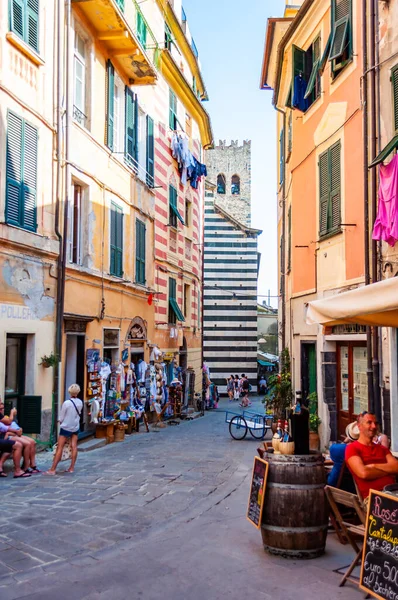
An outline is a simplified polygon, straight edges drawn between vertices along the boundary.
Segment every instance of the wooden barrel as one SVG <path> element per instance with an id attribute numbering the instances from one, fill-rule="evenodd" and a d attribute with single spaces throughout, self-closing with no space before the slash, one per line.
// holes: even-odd
<path id="1" fill-rule="evenodd" d="M 262 538 L 264 549 L 271 553 L 290 558 L 314 558 L 323 554 L 325 548 L 328 520 L 328 507 L 324 492 L 325 480 L 325 473 L 322 456 L 319 452 L 308 455 L 283 455 L 267 454 L 263 457 L 269 462 L 269 467 L 261 528 Z"/>

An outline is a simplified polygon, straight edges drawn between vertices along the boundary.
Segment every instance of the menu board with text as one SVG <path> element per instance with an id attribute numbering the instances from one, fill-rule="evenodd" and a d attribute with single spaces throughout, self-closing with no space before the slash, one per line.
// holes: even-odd
<path id="1" fill-rule="evenodd" d="M 261 526 L 261 521 L 265 495 L 266 484 L 268 472 L 268 462 L 258 457 L 254 457 L 254 461 L 250 492 L 247 513 L 247 518 L 258 530 Z"/>
<path id="2" fill-rule="evenodd" d="M 398 600 L 398 497 L 388 494 L 371 490 L 369 499 L 360 576 L 360 587 L 376 598 L 394 600 Z"/>

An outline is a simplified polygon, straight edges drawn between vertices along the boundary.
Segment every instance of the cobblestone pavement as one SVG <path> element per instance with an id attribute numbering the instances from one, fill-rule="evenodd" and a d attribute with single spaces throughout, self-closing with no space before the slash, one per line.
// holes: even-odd
<path id="1" fill-rule="evenodd" d="M 148 433 L 135 434 L 118 443 L 79 455 L 74 474 L 62 473 L 54 477 L 38 475 L 16 481 L 10 476 L 0 481 L 1 499 L 0 530 L 0 600 L 23 598 L 33 600 L 60 599 L 87 600 L 128 598 L 184 600 L 231 598 L 240 598 L 243 591 L 254 592 L 260 598 L 314 598 L 322 579 L 322 598 L 359 598 L 358 592 L 352 588 L 338 589 L 339 576 L 331 571 L 352 561 L 348 551 L 331 540 L 333 551 L 331 556 L 304 564 L 270 557 L 262 551 L 260 534 L 244 519 L 252 463 L 258 442 L 250 438 L 240 442 L 230 439 L 222 408 L 232 406 L 222 400 L 219 410 L 207 413 L 205 417 Z M 52 456 L 42 453 L 38 461 L 42 469 L 49 465 Z M 297 596 L 297 585 L 307 586 L 305 594 Z M 286 576 L 294 582 L 290 593 L 286 586 Z"/>

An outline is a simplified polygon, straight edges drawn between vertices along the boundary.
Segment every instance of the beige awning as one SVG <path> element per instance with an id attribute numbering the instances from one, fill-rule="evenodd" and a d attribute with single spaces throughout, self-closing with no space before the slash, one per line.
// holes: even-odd
<path id="1" fill-rule="evenodd" d="M 398 327 L 398 277 L 389 279 L 326 298 L 308 303 L 307 307 L 306 322 L 310 324 L 320 324 L 328 326 L 350 323 L 373 326 L 381 326 Z"/>

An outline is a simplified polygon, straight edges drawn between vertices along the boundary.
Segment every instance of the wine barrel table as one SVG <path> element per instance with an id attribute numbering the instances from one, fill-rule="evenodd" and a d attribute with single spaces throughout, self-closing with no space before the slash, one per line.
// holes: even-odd
<path id="1" fill-rule="evenodd" d="M 324 459 L 320 453 L 313 453 L 309 455 L 289 455 L 265 454 L 264 459 L 269 462 L 269 466 L 261 529 L 262 538 L 264 549 L 273 554 L 296 559 L 314 558 L 324 553 L 327 532 L 328 518 L 328 506 L 324 492 L 325 480 Z"/>

